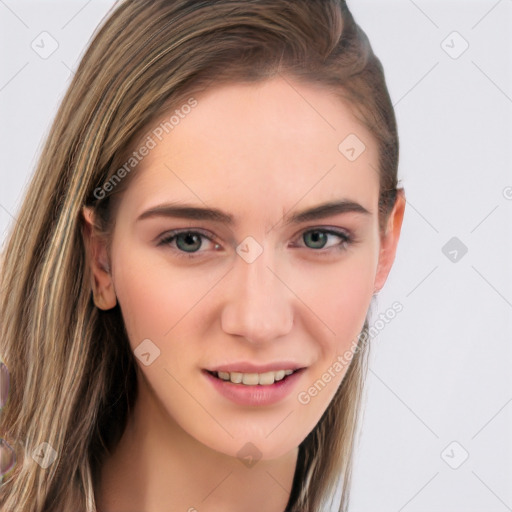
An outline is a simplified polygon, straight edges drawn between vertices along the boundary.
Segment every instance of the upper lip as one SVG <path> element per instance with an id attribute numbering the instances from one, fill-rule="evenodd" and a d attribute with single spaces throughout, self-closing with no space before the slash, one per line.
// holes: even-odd
<path id="1" fill-rule="evenodd" d="M 252 373 L 264 373 L 272 371 L 285 370 L 291 369 L 292 370 L 297 370 L 305 367 L 294 362 L 286 361 L 282 361 L 280 362 L 276 362 L 263 365 L 258 365 L 248 362 L 239 362 L 220 365 L 212 368 L 208 368 L 208 371 L 215 372 L 229 372 Z"/>

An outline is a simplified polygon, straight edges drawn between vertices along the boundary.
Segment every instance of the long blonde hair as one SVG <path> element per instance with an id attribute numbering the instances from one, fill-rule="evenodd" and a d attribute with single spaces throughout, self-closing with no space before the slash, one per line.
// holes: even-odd
<path id="1" fill-rule="evenodd" d="M 136 396 L 135 364 L 118 305 L 109 312 L 94 307 L 83 236 L 82 206 L 93 206 L 98 230 L 110 241 L 115 215 L 115 203 L 136 169 L 109 193 L 96 193 L 112 178 L 136 141 L 152 121 L 202 90 L 224 83 L 261 81 L 279 74 L 308 83 L 321 84 L 348 100 L 356 116 L 370 129 L 379 145 L 379 224 L 383 230 L 397 195 L 398 139 L 395 118 L 380 61 L 374 54 L 366 35 L 355 22 L 344 0 L 128 0 L 118 3 L 94 35 L 58 111 L 18 215 L 6 241 L 0 277 L 0 357 L 9 369 L 11 386 L 8 400 L 0 417 L 0 435 L 14 448 L 17 462 L 0 486 L 0 508 L 6 512 L 95 511 L 94 492 L 103 458 L 119 441 Z M 342 479 L 343 491 L 339 511 L 345 511 L 348 503 L 353 453 L 368 355 L 367 318 L 355 355 L 340 387 L 318 424 L 300 445 L 295 480 L 287 511 L 317 512 Z M 44 470 L 31 455 L 45 441 L 57 453 L 56 461 Z"/>

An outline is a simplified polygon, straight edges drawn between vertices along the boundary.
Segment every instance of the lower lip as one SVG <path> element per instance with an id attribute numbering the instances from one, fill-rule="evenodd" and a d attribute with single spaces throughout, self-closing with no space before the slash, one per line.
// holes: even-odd
<path id="1" fill-rule="evenodd" d="M 283 379 L 275 382 L 271 385 L 257 385 L 251 386 L 240 384 L 235 384 L 229 381 L 225 381 L 214 376 L 205 370 L 202 371 L 218 392 L 226 398 L 239 405 L 249 405 L 256 406 L 271 405 L 279 402 L 289 395 L 305 369 L 304 367 Z"/>

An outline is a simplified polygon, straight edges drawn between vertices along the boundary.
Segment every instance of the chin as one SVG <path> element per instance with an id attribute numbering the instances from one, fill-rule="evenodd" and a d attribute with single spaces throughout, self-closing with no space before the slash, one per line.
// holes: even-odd
<path id="1" fill-rule="evenodd" d="M 214 440 L 210 439 L 200 440 L 205 445 L 216 451 L 238 459 L 249 466 L 259 460 L 274 460 L 286 455 L 297 448 L 307 434 L 301 435 L 290 436 L 290 432 L 284 429 L 284 433 L 267 435 L 243 434 L 238 434 L 234 433 L 235 437 L 233 438 L 226 436 L 222 439 L 218 439 Z"/>

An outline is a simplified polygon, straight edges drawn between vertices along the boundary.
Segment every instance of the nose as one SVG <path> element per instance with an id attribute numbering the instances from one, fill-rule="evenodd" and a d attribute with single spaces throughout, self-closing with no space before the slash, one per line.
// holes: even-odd
<path id="1" fill-rule="evenodd" d="M 227 275 L 229 295 L 224 305 L 221 317 L 222 328 L 226 333 L 243 337 L 248 341 L 254 343 L 261 343 L 274 340 L 285 335 L 290 332 L 293 324 L 293 293 L 286 282 L 273 267 L 275 267 L 271 259 L 268 251 L 264 250 L 253 262 L 249 263 L 240 257 L 236 258 L 233 270 Z"/>

